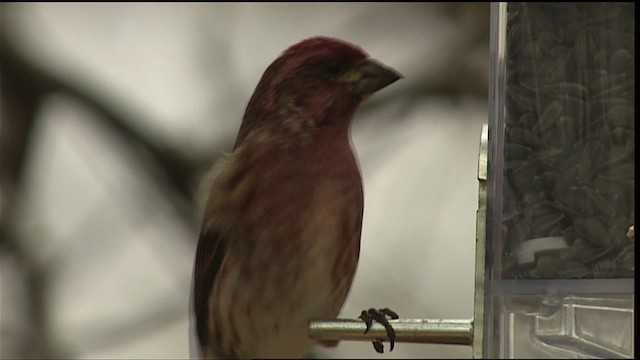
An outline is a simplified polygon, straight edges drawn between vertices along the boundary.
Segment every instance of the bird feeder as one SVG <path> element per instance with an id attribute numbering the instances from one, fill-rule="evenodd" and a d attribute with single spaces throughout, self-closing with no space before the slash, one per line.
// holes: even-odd
<path id="1" fill-rule="evenodd" d="M 489 91 L 489 122 L 482 128 L 478 164 L 479 195 L 476 234 L 475 300 L 472 319 L 455 320 L 429 319 L 406 319 L 390 320 L 396 335 L 396 342 L 435 343 L 473 346 L 473 358 L 630 358 L 634 357 L 635 199 L 635 3 L 491 3 Z M 309 323 L 309 336 L 314 339 L 371 341 L 387 338 L 385 327 L 375 323 L 365 335 L 365 324 L 359 319 L 312 319 Z"/>

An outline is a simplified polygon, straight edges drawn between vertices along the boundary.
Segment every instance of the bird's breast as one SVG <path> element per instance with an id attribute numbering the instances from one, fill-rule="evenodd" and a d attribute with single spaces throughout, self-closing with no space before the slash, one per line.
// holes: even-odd
<path id="1" fill-rule="evenodd" d="M 356 269 L 359 251 L 363 204 L 361 176 L 355 156 L 348 141 L 342 144 L 319 141 L 305 147 L 264 146 L 250 149 L 242 147 L 232 154 L 214 185 L 209 210 L 214 218 L 224 218 L 239 235 L 230 243 L 220 274 L 228 274 L 215 283 L 220 315 L 227 313 L 230 321 L 223 320 L 218 326 L 233 326 L 240 334 L 249 334 L 237 341 L 255 346 L 251 356 L 275 356 L 287 344 L 300 344 L 300 349 L 291 347 L 291 356 L 304 356 L 304 350 L 314 343 L 306 337 L 306 326 L 310 317 L 330 318 L 337 315 L 347 295 Z M 254 320 L 262 314 L 269 314 L 262 324 Z"/>

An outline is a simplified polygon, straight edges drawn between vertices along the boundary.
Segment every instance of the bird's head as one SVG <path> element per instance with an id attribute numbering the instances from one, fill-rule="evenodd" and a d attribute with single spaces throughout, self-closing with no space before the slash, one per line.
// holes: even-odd
<path id="1" fill-rule="evenodd" d="M 266 69 L 249 102 L 236 143 L 236 147 L 255 128 L 284 126 L 285 128 L 302 129 L 322 127 L 337 124 L 348 125 L 359 103 L 368 96 L 403 77 L 397 71 L 371 58 L 359 47 L 339 39 L 318 36 L 307 39 L 293 45 L 286 50 Z"/>

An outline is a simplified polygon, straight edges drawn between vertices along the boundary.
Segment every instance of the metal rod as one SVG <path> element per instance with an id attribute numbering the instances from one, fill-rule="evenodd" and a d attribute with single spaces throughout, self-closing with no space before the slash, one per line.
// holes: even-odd
<path id="1" fill-rule="evenodd" d="M 448 319 L 400 319 L 398 320 L 388 320 L 394 329 L 396 342 L 453 344 L 462 345 L 473 345 L 473 319 L 454 320 Z M 369 331 L 365 334 L 366 325 L 362 320 L 352 319 L 333 319 L 329 320 L 313 319 L 309 321 L 308 334 L 311 339 L 320 340 L 345 340 L 372 341 L 376 339 L 388 340 L 385 328 L 380 324 L 374 322 Z"/>

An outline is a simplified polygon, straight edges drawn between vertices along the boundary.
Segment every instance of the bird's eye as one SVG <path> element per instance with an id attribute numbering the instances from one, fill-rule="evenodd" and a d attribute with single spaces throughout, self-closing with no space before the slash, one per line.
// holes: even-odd
<path id="1" fill-rule="evenodd" d="M 327 72 L 328 72 L 333 75 L 336 75 L 342 72 L 343 68 L 342 64 L 336 61 L 330 61 L 325 65 Z"/>

